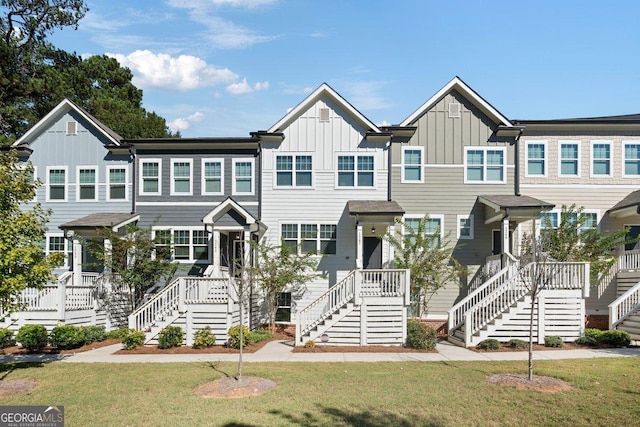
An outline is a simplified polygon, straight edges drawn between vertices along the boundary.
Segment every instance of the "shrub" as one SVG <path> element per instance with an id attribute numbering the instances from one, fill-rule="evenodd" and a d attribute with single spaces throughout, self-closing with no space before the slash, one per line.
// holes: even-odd
<path id="1" fill-rule="evenodd" d="M 85 342 L 85 335 L 83 329 L 77 326 L 71 325 L 58 325 L 52 329 L 49 338 L 50 345 L 56 348 L 64 350 L 81 347 Z"/>
<path id="2" fill-rule="evenodd" d="M 500 342 L 496 339 L 486 339 L 482 341 L 476 346 L 476 348 L 484 350 L 496 350 L 500 349 Z"/>
<path id="3" fill-rule="evenodd" d="M 625 347 L 629 345 L 631 340 L 630 335 L 626 331 L 620 330 L 609 330 L 607 331 L 603 331 L 599 337 L 598 341 L 601 345 L 605 346 L 618 347 Z"/>
<path id="4" fill-rule="evenodd" d="M 523 340 L 517 339 L 510 339 L 508 343 L 509 347 L 513 349 L 521 349 L 528 348 L 529 344 L 528 342 Z"/>
<path id="5" fill-rule="evenodd" d="M 231 348 L 240 349 L 240 325 L 237 325 L 229 328 L 228 335 L 227 346 Z M 249 340 L 250 331 L 246 326 L 242 326 L 243 340 L 242 347 L 244 348 L 249 343 L 248 338 Z"/>
<path id="6" fill-rule="evenodd" d="M 263 341 L 273 338 L 274 334 L 269 331 L 261 328 L 250 332 L 249 336 L 247 338 L 247 342 L 248 344 L 252 344 Z"/>
<path id="7" fill-rule="evenodd" d="M 123 345 L 123 349 L 127 350 L 131 350 L 143 344 L 145 339 L 145 334 L 141 331 L 136 330 L 132 329 L 126 329 L 126 332 L 123 332 L 121 339 Z"/>
<path id="8" fill-rule="evenodd" d="M 11 330 L 4 328 L 0 328 L 0 348 L 4 348 L 9 347 L 15 345 L 15 341 L 13 337 L 13 333 Z"/>
<path id="9" fill-rule="evenodd" d="M 435 329 L 418 321 L 412 319 L 407 321 L 407 334 L 406 345 L 411 348 L 418 349 L 433 349 L 436 347 L 437 339 L 437 334 Z"/>
<path id="10" fill-rule="evenodd" d="M 544 341 L 546 347 L 550 347 L 559 348 L 565 347 L 561 337 L 557 336 L 545 336 Z"/>
<path id="11" fill-rule="evenodd" d="M 198 330 L 195 334 L 194 339 L 193 348 L 197 349 L 204 348 L 212 347 L 216 343 L 216 338 L 209 326 L 206 326 L 205 328 Z"/>
<path id="12" fill-rule="evenodd" d="M 105 327 L 96 325 L 94 326 L 88 326 L 83 328 L 84 336 L 85 340 L 85 344 L 90 344 L 94 342 L 104 341 L 106 337 Z"/>
<path id="13" fill-rule="evenodd" d="M 41 325 L 24 325 L 19 329 L 15 339 L 25 348 L 30 351 L 41 351 L 47 345 L 47 331 L 45 327 Z"/>
<path id="14" fill-rule="evenodd" d="M 313 340 L 307 340 L 304 345 L 304 348 L 314 348 L 316 345 L 315 341 Z"/>
<path id="15" fill-rule="evenodd" d="M 184 333 L 181 327 L 175 326 L 168 326 L 161 330 L 158 339 L 158 348 L 163 349 L 177 347 L 182 345 Z"/>
<path id="16" fill-rule="evenodd" d="M 130 333 L 130 329 L 126 328 L 120 328 L 122 329 L 118 329 L 107 332 L 105 336 L 106 339 L 116 339 L 121 340 L 127 335 Z"/>

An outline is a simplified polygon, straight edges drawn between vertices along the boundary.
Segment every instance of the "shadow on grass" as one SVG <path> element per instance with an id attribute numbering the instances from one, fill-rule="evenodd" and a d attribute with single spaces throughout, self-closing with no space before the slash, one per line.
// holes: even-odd
<path id="1" fill-rule="evenodd" d="M 381 427 L 392 426 L 408 427 L 417 425 L 431 427 L 436 427 L 445 425 L 445 421 L 436 417 L 432 417 L 426 418 L 414 415 L 400 415 L 380 410 L 348 411 L 331 407 L 324 407 L 320 406 L 319 409 L 325 417 L 319 419 L 317 415 L 307 412 L 300 414 L 288 414 L 281 410 L 276 410 L 270 411 L 270 413 L 281 417 L 288 422 L 300 426 L 311 427 L 335 424 L 354 426 Z"/>
<path id="2" fill-rule="evenodd" d="M 37 368 L 44 367 L 43 363 L 34 362 L 24 363 L 18 363 L 14 362 L 12 363 L 4 363 L 0 364 L 0 381 L 5 380 L 10 374 L 19 369 Z"/>

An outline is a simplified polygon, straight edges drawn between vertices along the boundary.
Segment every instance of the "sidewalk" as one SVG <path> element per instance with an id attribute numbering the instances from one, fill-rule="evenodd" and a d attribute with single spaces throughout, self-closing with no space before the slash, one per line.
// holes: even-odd
<path id="1" fill-rule="evenodd" d="M 328 353 L 294 353 L 290 344 L 284 341 L 271 341 L 255 353 L 244 353 L 243 360 L 248 363 L 259 362 L 412 362 L 473 361 L 494 361 L 527 360 L 529 355 L 526 351 L 512 352 L 477 352 L 440 341 L 437 345 L 437 353 L 393 352 L 391 347 L 389 353 L 342 352 Z M 69 355 L 0 355 L 0 363 L 17 362 L 26 362 L 45 363 L 57 361 L 68 363 L 158 363 L 181 362 L 206 362 L 210 361 L 233 362 L 238 361 L 238 354 L 229 353 L 146 355 L 133 354 L 129 355 L 118 355 L 112 354 L 121 348 L 121 343 L 85 352 Z M 640 356 L 640 348 L 608 349 L 550 350 L 534 352 L 534 360 L 550 360 Z"/>

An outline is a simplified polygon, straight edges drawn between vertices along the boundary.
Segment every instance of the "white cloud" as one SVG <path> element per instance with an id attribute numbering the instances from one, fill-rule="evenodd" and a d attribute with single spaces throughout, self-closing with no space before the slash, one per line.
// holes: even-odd
<path id="1" fill-rule="evenodd" d="M 227 68 L 217 68 L 208 64 L 203 60 L 197 57 L 189 55 L 181 55 L 176 58 L 164 53 L 155 54 L 148 50 L 138 50 L 128 55 L 107 53 L 106 55 L 116 58 L 122 65 L 131 69 L 134 75 L 133 83 L 141 88 L 155 87 L 165 89 L 174 89 L 182 91 L 191 90 L 231 82 L 237 79 L 237 75 Z"/>
<path id="2" fill-rule="evenodd" d="M 241 82 L 234 83 L 227 86 L 227 91 L 233 94 L 243 94 L 269 89 L 269 81 L 255 83 L 253 86 L 249 85 L 245 77 Z"/>
<path id="3" fill-rule="evenodd" d="M 375 124 L 379 127 L 391 126 L 391 124 L 390 122 L 386 120 L 382 120 L 381 122 Z"/>
<path id="4" fill-rule="evenodd" d="M 342 86 L 348 88 L 344 90 L 346 99 L 350 100 L 351 104 L 358 106 L 358 110 L 372 110 L 389 108 L 390 102 L 379 93 L 386 83 L 379 81 L 347 81 Z"/>
<path id="5" fill-rule="evenodd" d="M 167 125 L 171 131 L 175 132 L 178 131 L 182 132 L 190 128 L 191 124 L 199 122 L 204 119 L 204 114 L 200 113 L 201 112 L 197 112 L 185 118 L 178 118 L 172 121 L 167 123 Z"/>
<path id="6" fill-rule="evenodd" d="M 195 9 L 197 10 L 208 9 L 213 6 L 226 6 L 226 5 L 243 8 L 252 8 L 275 3 L 279 0 L 190 0 L 186 2 L 183 0 L 171 0 L 167 3 L 171 6 L 181 8 Z"/>

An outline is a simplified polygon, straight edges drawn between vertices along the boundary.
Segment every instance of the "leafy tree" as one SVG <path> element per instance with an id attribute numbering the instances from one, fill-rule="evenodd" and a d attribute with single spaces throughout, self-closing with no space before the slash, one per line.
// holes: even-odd
<path id="1" fill-rule="evenodd" d="M 410 288 L 411 310 L 412 316 L 420 318 L 426 313 L 430 299 L 440 289 L 448 283 L 453 282 L 459 283 L 462 266 L 451 256 L 454 248 L 450 243 L 448 234 L 444 240 L 440 240 L 440 229 L 433 233 L 428 232 L 429 215 L 427 214 L 418 221 L 416 228 L 398 219 L 397 223 L 402 226 L 404 232 L 401 236 L 391 229 L 384 237 L 395 250 L 395 258 L 394 263 L 396 268 L 409 269 L 411 280 Z"/>
<path id="2" fill-rule="evenodd" d="M 299 289 L 307 282 L 324 275 L 316 270 L 318 265 L 318 260 L 314 257 L 315 253 L 298 254 L 298 248 L 287 245 L 283 242 L 279 245 L 269 245 L 264 239 L 260 243 L 252 242 L 256 257 L 255 265 L 247 268 L 249 274 L 257 285 L 264 291 L 268 314 L 270 328 L 273 332 L 275 325 L 275 320 L 280 294 L 288 289 Z"/>
<path id="3" fill-rule="evenodd" d="M 10 311 L 18 308 L 17 297 L 26 287 L 40 288 L 53 278 L 50 270 L 63 262 L 63 255 L 58 253 L 46 256 L 41 243 L 45 241 L 46 223 L 50 214 L 37 203 L 30 210 L 21 210 L 24 204 L 34 199 L 36 188 L 41 183 L 33 181 L 33 168 L 30 163 L 23 167 L 14 152 L 0 151 L 0 215 L 2 219 L 0 223 L 0 306 L 5 310 Z"/>

